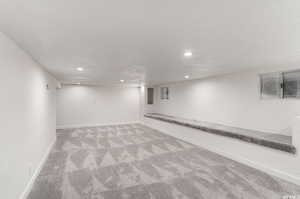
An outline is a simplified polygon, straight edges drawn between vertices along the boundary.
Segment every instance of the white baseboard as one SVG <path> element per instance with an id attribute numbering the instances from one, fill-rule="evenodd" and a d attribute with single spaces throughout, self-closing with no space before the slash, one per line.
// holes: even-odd
<path id="1" fill-rule="evenodd" d="M 53 139 L 55 140 L 51 143 L 42 159 L 38 165 L 26 186 L 25 189 L 19 198 L 20 199 L 26 199 L 32 188 L 36 179 L 38 176 L 41 170 L 49 155 L 51 150 L 53 147 L 55 143 L 56 139 Z"/>
<path id="2" fill-rule="evenodd" d="M 170 132 L 165 131 L 152 126 L 147 124 L 146 122 L 142 122 L 142 124 L 146 126 L 154 129 L 174 137 L 188 142 L 196 145 L 200 147 L 208 150 L 215 153 L 233 160 L 251 167 L 266 173 L 268 174 L 279 178 L 295 184 L 300 185 L 300 178 L 291 175 L 285 172 L 265 166 L 259 163 L 237 155 L 230 153 L 225 152 L 220 150 L 215 147 L 202 146 L 196 142 L 193 142 L 193 140 L 189 140 L 182 137 L 179 137 Z"/>
<path id="3" fill-rule="evenodd" d="M 140 123 L 140 121 L 129 121 L 127 122 L 122 122 L 114 123 L 116 122 L 108 123 L 102 123 L 86 124 L 79 124 L 63 125 L 59 125 L 55 128 L 58 129 L 63 129 L 74 128 L 91 127 L 100 126 L 117 125 L 124 125 L 131 124 Z"/>
<path id="4" fill-rule="evenodd" d="M 214 148 L 208 147 L 204 147 L 208 150 L 223 156 L 251 167 L 266 173 L 270 175 L 275 176 L 282 179 L 295 184 L 300 185 L 300 178 L 295 177 L 288 174 L 279 170 L 270 168 L 258 163 L 242 157 L 238 157 L 232 154 L 224 152 Z"/>

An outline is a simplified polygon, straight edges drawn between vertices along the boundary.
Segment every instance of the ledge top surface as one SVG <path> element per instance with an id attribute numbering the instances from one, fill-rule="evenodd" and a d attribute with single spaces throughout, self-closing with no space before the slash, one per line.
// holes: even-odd
<path id="1" fill-rule="evenodd" d="M 296 148 L 292 144 L 292 136 L 285 135 L 258 131 L 240 128 L 223 125 L 214 123 L 188 119 L 177 117 L 162 114 L 158 113 L 147 113 L 144 117 L 149 117 L 155 119 L 162 120 L 170 123 L 174 123 L 185 126 L 199 129 L 207 132 L 224 136 L 234 138 L 256 144 L 280 150 L 291 153 L 296 153 Z"/>

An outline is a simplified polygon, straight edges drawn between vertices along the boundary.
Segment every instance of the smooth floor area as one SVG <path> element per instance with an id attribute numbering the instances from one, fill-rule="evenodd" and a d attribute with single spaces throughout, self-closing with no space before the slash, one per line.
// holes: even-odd
<path id="1" fill-rule="evenodd" d="M 121 125 L 57 130 L 57 140 L 27 199 L 203 199 L 279 199 L 300 195 L 300 187 L 226 158 L 191 144 L 167 135 L 139 124 Z"/>

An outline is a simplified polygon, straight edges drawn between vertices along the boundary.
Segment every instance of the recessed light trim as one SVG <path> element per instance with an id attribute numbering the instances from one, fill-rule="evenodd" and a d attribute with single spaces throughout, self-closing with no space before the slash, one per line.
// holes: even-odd
<path id="1" fill-rule="evenodd" d="M 83 71 L 85 69 L 82 67 L 77 67 L 76 70 L 79 71 Z"/>
<path id="2" fill-rule="evenodd" d="M 193 55 L 191 51 L 190 50 L 186 50 L 184 53 L 184 56 L 187 57 L 191 57 Z"/>

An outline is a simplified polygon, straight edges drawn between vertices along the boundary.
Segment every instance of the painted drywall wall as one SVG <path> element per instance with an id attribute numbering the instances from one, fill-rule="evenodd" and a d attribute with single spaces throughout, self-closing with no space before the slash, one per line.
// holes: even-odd
<path id="1" fill-rule="evenodd" d="M 115 86 L 93 86 L 75 85 L 73 86 L 64 86 L 57 91 L 57 127 L 59 128 L 74 127 L 99 125 L 137 122 L 140 118 L 140 88 L 135 87 Z"/>
<path id="2" fill-rule="evenodd" d="M 299 125 L 300 100 L 294 99 L 276 99 L 260 100 L 258 73 L 267 71 L 262 71 L 252 71 L 211 78 L 167 84 L 170 90 L 170 100 L 160 100 L 159 86 L 155 86 L 156 92 L 154 105 L 144 105 L 144 112 L 155 112 L 187 118 L 207 121 L 239 127 L 277 133 L 293 135 L 293 143 L 299 152 L 300 146 Z M 300 184 L 300 173 L 299 171 L 300 159 L 299 153 L 295 155 L 229 138 L 211 134 L 190 128 L 151 119 L 145 117 L 143 120 L 144 124 L 176 137 L 187 141 L 225 156 L 295 183 Z"/>
<path id="3" fill-rule="evenodd" d="M 300 158 L 299 153 L 295 154 L 295 155 L 284 152 L 261 146 L 237 140 L 204 132 L 199 130 L 160 121 L 148 118 L 144 118 L 143 122 L 145 125 L 158 130 L 162 132 L 186 141 L 224 156 L 247 165 L 258 169 L 270 174 L 294 183 L 300 185 L 300 172 L 299 168 L 300 162 Z M 300 137 L 298 132 L 293 143 L 298 150 L 300 149 Z M 299 124 L 300 120 L 297 121 Z"/>
<path id="4" fill-rule="evenodd" d="M 179 83 L 164 85 L 169 87 L 170 96 L 170 100 L 160 100 L 159 87 L 156 87 L 155 104 L 152 106 L 146 106 L 147 112 L 155 112 L 192 119 L 217 123 L 237 127 L 281 134 L 290 134 L 293 119 L 300 114 L 300 100 L 292 99 L 274 99 L 260 100 L 259 71 L 245 72 L 211 78 L 207 78 L 202 80 L 187 81 Z"/>
<path id="5" fill-rule="evenodd" d="M 51 146 L 55 139 L 56 113 L 56 104 L 55 100 L 56 84 L 56 80 L 46 72 L 27 54 L 22 50 L 11 40 L 0 32 L 0 66 L 1 70 L 0 77 L 0 122 L 0 188 L 0 198 L 11 199 L 15 199 L 20 197 L 49 147 Z M 49 89 L 45 88 L 48 83 Z"/>

